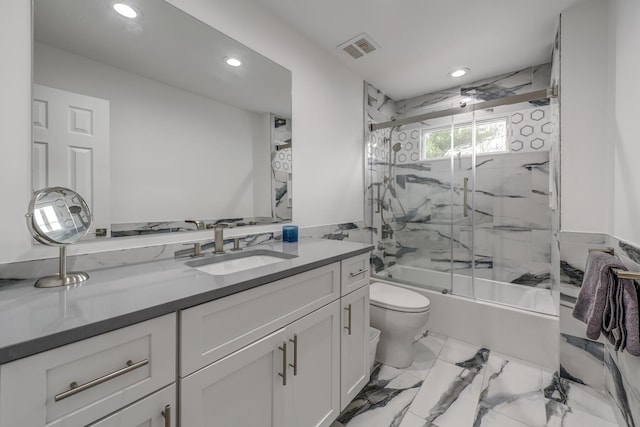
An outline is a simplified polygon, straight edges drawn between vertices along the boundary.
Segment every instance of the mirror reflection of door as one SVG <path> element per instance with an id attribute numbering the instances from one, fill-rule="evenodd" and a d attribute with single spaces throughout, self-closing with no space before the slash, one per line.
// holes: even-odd
<path id="1" fill-rule="evenodd" d="M 90 231 L 95 233 L 95 228 L 105 228 L 110 235 L 110 162 L 109 101 L 40 85 L 33 85 L 33 109 L 32 186 L 34 191 L 53 186 L 59 186 L 72 189 L 83 197 L 94 214 L 94 221 Z"/>

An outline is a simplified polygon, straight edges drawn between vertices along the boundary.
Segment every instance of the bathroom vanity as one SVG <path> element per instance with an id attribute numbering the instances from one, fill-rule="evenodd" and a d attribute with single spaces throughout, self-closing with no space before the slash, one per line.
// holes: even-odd
<path id="1" fill-rule="evenodd" d="M 369 373 L 368 333 L 369 329 L 369 245 L 311 239 L 292 244 L 278 242 L 261 247 L 296 256 L 279 262 L 226 275 L 211 275 L 185 265 L 190 259 L 160 261 L 90 272 L 91 280 L 77 288 L 35 289 L 25 282 L 0 289 L 1 320 L 5 326 L 0 333 L 0 427 L 31 426 L 108 426 L 135 425 L 195 427 L 209 425 L 244 426 L 329 426 L 368 381 Z"/>

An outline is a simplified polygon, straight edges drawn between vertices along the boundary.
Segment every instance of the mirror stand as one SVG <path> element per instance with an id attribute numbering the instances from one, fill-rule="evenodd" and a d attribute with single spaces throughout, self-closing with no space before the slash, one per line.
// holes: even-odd
<path id="1" fill-rule="evenodd" d="M 88 273 L 80 272 L 73 272 L 67 273 L 67 262 L 66 245 L 64 246 L 60 246 L 59 257 L 59 274 L 55 276 L 46 276 L 39 279 L 35 282 L 35 287 L 42 288 L 47 288 L 80 284 L 86 281 L 89 277 Z"/>

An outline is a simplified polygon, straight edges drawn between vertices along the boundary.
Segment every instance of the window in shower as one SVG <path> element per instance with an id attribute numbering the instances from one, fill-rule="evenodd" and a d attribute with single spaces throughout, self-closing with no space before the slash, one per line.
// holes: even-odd
<path id="1" fill-rule="evenodd" d="M 454 125 L 453 148 L 451 146 L 451 127 L 446 127 L 431 129 L 421 129 L 421 143 L 420 156 L 421 160 L 435 159 L 461 155 L 464 156 L 472 154 L 473 148 L 473 130 L 472 123 L 463 123 Z M 476 121 L 476 154 L 503 152 L 507 152 L 507 116 L 502 118 L 480 121 Z"/>

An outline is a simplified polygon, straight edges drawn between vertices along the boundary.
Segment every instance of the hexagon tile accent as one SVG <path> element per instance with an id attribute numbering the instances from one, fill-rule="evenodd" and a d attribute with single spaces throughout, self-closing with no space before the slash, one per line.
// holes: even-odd
<path id="1" fill-rule="evenodd" d="M 523 114 L 519 113 L 514 113 L 513 115 L 512 113 L 511 119 L 512 123 L 517 124 L 522 122 L 524 118 Z"/>
<path id="2" fill-rule="evenodd" d="M 522 141 L 516 140 L 511 142 L 511 150 L 514 151 L 518 151 L 522 150 L 524 145 Z"/>
<path id="3" fill-rule="evenodd" d="M 523 126 L 520 130 L 520 135 L 525 136 L 531 136 L 529 135 L 533 134 L 534 130 L 532 126 L 526 125 L 527 126 Z"/>
<path id="4" fill-rule="evenodd" d="M 538 150 L 544 147 L 545 143 L 543 142 L 545 141 L 540 138 L 534 138 L 530 143 L 531 148 Z"/>
<path id="5" fill-rule="evenodd" d="M 553 124 L 550 122 L 546 122 L 548 123 L 544 123 L 541 128 L 542 132 L 546 134 L 551 134 L 553 129 Z"/>
<path id="6" fill-rule="evenodd" d="M 543 119 L 545 115 L 544 111 L 540 109 L 537 109 L 533 111 L 530 116 L 532 120 L 539 121 Z"/>

